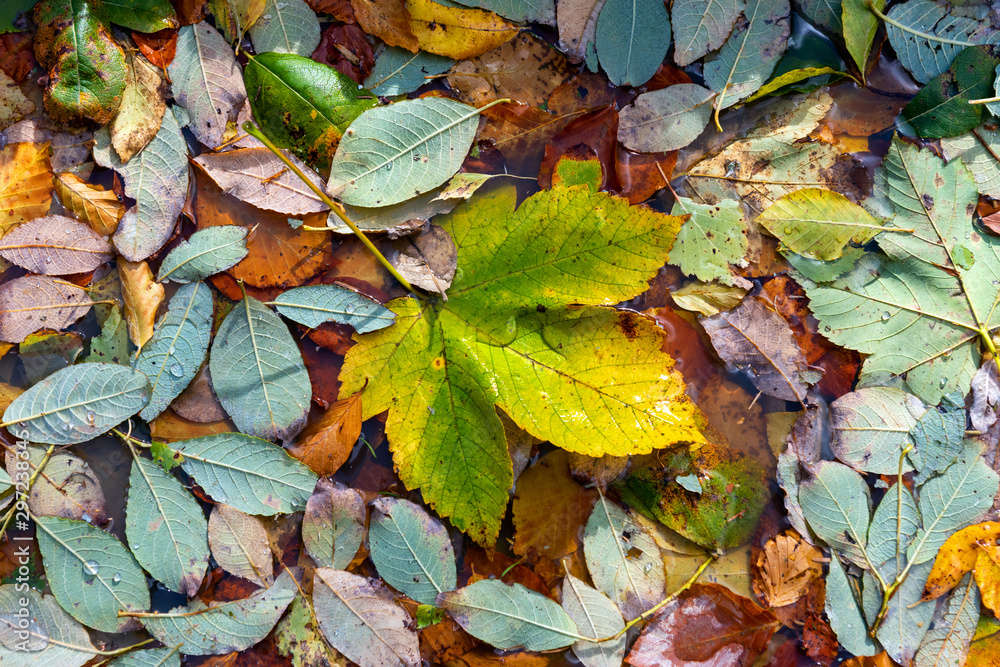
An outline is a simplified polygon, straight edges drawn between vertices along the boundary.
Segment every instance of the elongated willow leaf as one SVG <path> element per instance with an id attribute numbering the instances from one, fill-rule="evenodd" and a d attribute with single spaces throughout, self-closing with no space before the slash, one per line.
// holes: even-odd
<path id="1" fill-rule="evenodd" d="M 280 53 L 289 53 L 309 57 L 319 44 L 321 31 L 319 21 L 315 13 L 304 0 L 266 0 L 261 17 L 248 29 L 255 49 L 257 53 L 273 52 Z"/>
<path id="2" fill-rule="evenodd" d="M 913 496 L 904 485 L 894 486 L 886 493 L 876 509 L 868 533 L 867 551 L 874 567 L 878 568 L 886 581 L 893 581 L 906 565 L 906 551 L 921 527 L 920 514 Z"/>
<path id="3" fill-rule="evenodd" d="M 970 572 L 964 578 L 960 584 L 950 595 L 944 608 L 935 616 L 933 628 L 926 634 L 914 659 L 914 667 L 938 667 L 949 664 L 961 664 L 965 659 L 977 627 L 980 605 L 980 592 Z"/>
<path id="4" fill-rule="evenodd" d="M 134 650 L 110 662 L 108 667 L 181 667 L 181 660 L 179 646 L 154 649 Z"/>
<path id="5" fill-rule="evenodd" d="M 196 232 L 188 239 L 180 243 L 169 253 L 161 264 L 157 279 L 162 282 L 168 279 L 178 283 L 186 283 L 201 280 L 234 266 L 247 255 L 246 239 L 248 231 L 246 227 L 235 225 L 224 225 L 210 227 Z"/>
<path id="6" fill-rule="evenodd" d="M 398 47 L 388 47 L 379 56 L 371 73 L 364 83 L 365 88 L 370 89 L 375 95 L 388 96 L 407 94 L 414 91 L 427 83 L 427 77 L 444 73 L 455 63 L 452 59 L 420 51 L 415 54 Z"/>
<path id="7" fill-rule="evenodd" d="M 649 80 L 663 61 L 671 43 L 670 21 L 665 5 L 657 0 L 606 0 L 600 11 L 596 27 L 596 48 L 599 61 L 612 83 L 619 85 L 639 86 Z"/>
<path id="8" fill-rule="evenodd" d="M 414 503 L 403 499 L 381 498 L 372 503 L 373 514 L 369 530 L 371 557 L 379 574 L 387 583 L 408 596 L 424 604 L 434 605 L 438 594 L 454 589 L 457 584 L 454 548 L 443 524 Z"/>
<path id="9" fill-rule="evenodd" d="M 921 601 L 921 595 L 931 568 L 931 563 L 924 563 L 911 569 L 908 575 L 890 599 L 886 615 L 876 633 L 876 637 L 889 655 L 898 664 L 910 664 L 916 652 L 929 628 L 935 607 L 934 601 Z"/>
<path id="10" fill-rule="evenodd" d="M 509 649 L 521 646 L 528 650 L 539 651 L 552 650 L 569 646 L 581 638 L 576 625 L 570 616 L 553 601 L 519 584 L 507 585 L 497 579 L 479 581 L 471 585 L 454 591 L 443 593 L 438 597 L 438 602 L 467 632 L 497 648 Z"/>
<path id="11" fill-rule="evenodd" d="M 395 314 L 377 302 L 348 289 L 330 285 L 315 285 L 296 288 L 283 292 L 276 298 L 274 304 L 280 314 L 308 327 L 317 327 L 326 322 L 335 322 L 353 326 L 358 333 L 365 333 L 389 326 L 395 321 Z"/>
<path id="12" fill-rule="evenodd" d="M 568 573 L 563 581 L 562 596 L 562 606 L 584 636 L 595 638 L 609 637 L 617 634 L 624 629 L 625 625 L 620 612 L 612 601 L 606 596 Z M 579 640 L 573 644 L 573 652 L 586 667 L 619 667 L 623 661 L 626 645 L 626 638 L 624 634 L 616 640 L 597 643 Z"/>
<path id="13" fill-rule="evenodd" d="M 204 282 L 195 282 L 181 287 L 170 300 L 167 313 L 156 329 L 152 337 L 142 349 L 134 364 L 135 369 L 144 373 L 150 378 L 151 396 L 149 403 L 140 411 L 140 416 L 148 422 L 157 416 L 184 390 L 194 377 L 203 363 L 207 353 L 211 334 L 213 311 L 213 301 L 210 288 Z"/>
<path id="14" fill-rule="evenodd" d="M 422 98 L 366 111 L 352 123 L 339 145 L 333 160 L 328 186 L 330 192 L 347 204 L 366 207 L 387 206 L 401 202 L 428 191 L 445 182 L 458 171 L 476 134 L 479 110 L 461 103 L 441 98 Z"/>
<path id="15" fill-rule="evenodd" d="M 317 478 L 311 470 L 287 454 L 284 449 L 267 441 L 237 433 L 222 433 L 173 443 L 172 447 L 183 455 L 182 466 L 216 502 L 224 503 L 248 514 L 269 516 L 280 513 L 288 513 L 303 510 L 316 484 Z"/>
<path id="16" fill-rule="evenodd" d="M 719 94 L 714 103 L 716 110 L 728 108 L 760 89 L 770 76 L 786 47 L 789 34 L 789 18 L 790 8 L 788 0 L 749 0 L 743 13 L 746 19 L 746 25 L 736 29 L 716 55 L 706 61 L 704 68 L 704 79 L 709 88 Z"/>
<path id="17" fill-rule="evenodd" d="M 826 579 L 826 595 L 825 610 L 839 641 L 845 649 L 858 656 L 867 656 L 874 655 L 880 651 L 880 646 L 868 635 L 868 625 L 860 604 L 849 581 L 844 568 L 838 557 L 834 555 L 831 559 L 829 573 Z"/>
<path id="18" fill-rule="evenodd" d="M 686 66 L 722 45 L 729 36 L 736 21 L 746 4 L 743 0 L 673 0 L 671 17 L 674 34 L 674 61 L 681 66 Z"/>
<path id="19" fill-rule="evenodd" d="M 104 433 L 121 422 L 137 413 L 147 402 L 150 396 L 149 380 L 145 374 L 127 367 L 106 363 L 95 363 L 73 366 L 57 371 L 16 398 L 5 411 L 3 418 L 10 432 L 34 442 L 64 445 L 84 442 Z"/>
<path id="20" fill-rule="evenodd" d="M 92 302 L 85 292 L 75 285 L 51 277 L 30 275 L 4 282 L 0 287 L 0 340 L 11 342 L 22 342 L 31 334 L 43 328 L 61 330 L 83 317 L 90 309 Z"/>
<path id="21" fill-rule="evenodd" d="M 115 251 L 108 242 L 86 225 L 65 216 L 53 215 L 36 219 L 19 226 L 0 239 L 0 256 L 36 274 L 51 275 L 63 275 L 91 271 L 113 257 Z"/>
<path id="22" fill-rule="evenodd" d="M 201 655 L 222 654 L 244 650 L 258 643 L 269 633 L 297 594 L 298 589 L 288 570 L 283 570 L 270 588 L 259 590 L 246 598 L 229 602 L 219 603 L 209 607 L 197 600 L 187 607 L 178 607 L 165 614 L 148 615 L 142 618 L 143 624 L 156 639 L 168 646 L 179 646 L 181 652 L 187 655 Z"/>
<path id="23" fill-rule="evenodd" d="M 821 461 L 814 468 L 812 477 L 803 481 L 799 488 L 799 500 L 806 520 L 817 536 L 858 564 L 869 569 L 875 567 L 866 551 L 867 537 L 871 514 L 871 502 L 869 489 L 859 474 L 846 466 L 835 462 Z"/>
<path id="24" fill-rule="evenodd" d="M 126 508 L 126 535 L 133 554 L 138 561 L 151 575 L 170 589 L 192 597 L 197 593 L 205 574 L 208 563 L 207 523 L 201 508 L 189 491 L 174 477 L 152 461 L 139 457 L 134 460 L 129 480 L 129 490 Z"/>
<path id="25" fill-rule="evenodd" d="M 421 663 L 416 633 L 411 627 L 410 617 L 395 600 L 393 594 L 379 581 L 337 570 L 318 568 L 316 572 L 313 601 L 319 627 L 331 645 L 350 659 L 367 667 L 415 667 Z"/>
<path id="26" fill-rule="evenodd" d="M 242 302 L 235 305 L 221 325 L 212 346 L 210 366 L 214 387 L 218 398 L 241 432 L 271 440 L 289 440 L 305 426 L 312 394 L 312 386 L 300 352 L 286 325 L 273 311 L 251 297 L 245 297 Z"/>
<path id="27" fill-rule="evenodd" d="M 114 537 L 86 522 L 56 517 L 36 517 L 37 537 L 49 586 L 62 607 L 84 625 L 107 632 L 122 632 L 136 624 L 130 618 L 118 618 L 118 611 L 145 611 L 149 607 L 150 599 L 145 576 L 129 551 Z"/>
<path id="28" fill-rule="evenodd" d="M 64 611 L 59 606 L 54 597 L 43 595 L 31 588 L 20 591 L 18 583 L 0 586 L 0 650 L 0 662 L 7 667 L 81 667 L 95 656 L 96 652 L 85 629 Z M 18 613 L 23 609 L 27 613 L 23 616 Z M 21 600 L 27 600 L 26 606 Z"/>
<path id="29" fill-rule="evenodd" d="M 324 477 L 319 479 L 312 495 L 308 500 L 302 522 L 302 539 L 307 552 L 318 566 L 345 570 L 353 559 L 362 543 L 365 532 L 366 508 L 361 493 Z"/>

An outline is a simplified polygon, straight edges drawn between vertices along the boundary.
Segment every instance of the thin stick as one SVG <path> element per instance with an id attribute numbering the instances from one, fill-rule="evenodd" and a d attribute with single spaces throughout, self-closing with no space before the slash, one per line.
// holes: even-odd
<path id="1" fill-rule="evenodd" d="M 408 292 L 418 294 L 412 285 L 404 278 L 398 272 L 379 250 L 357 226 L 357 225 L 346 216 L 326 193 L 319 188 L 294 164 L 288 159 L 274 143 L 270 141 L 256 125 L 247 121 L 243 126 L 243 130 L 260 141 L 273 153 L 283 161 L 290 170 L 294 173 L 329 207 L 389 272 Z"/>

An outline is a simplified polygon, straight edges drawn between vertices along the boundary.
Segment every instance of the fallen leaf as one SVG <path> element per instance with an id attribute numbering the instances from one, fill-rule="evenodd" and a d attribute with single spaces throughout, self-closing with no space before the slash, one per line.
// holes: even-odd
<path id="1" fill-rule="evenodd" d="M 37 65 L 32 50 L 33 39 L 31 33 L 20 32 L 18 33 L 8 33 L 0 35 L 0 68 L 18 84 L 24 83 L 31 71 Z"/>
<path id="2" fill-rule="evenodd" d="M 50 171 L 48 144 L 16 143 L 5 147 L 0 153 L 0 233 L 4 234 L 23 222 L 42 216 L 49 211 L 53 186 Z"/>
<path id="3" fill-rule="evenodd" d="M 935 599 L 948 592 L 957 586 L 963 576 L 975 567 L 980 550 L 977 545 L 981 543 L 989 545 L 994 544 L 1000 536 L 1000 522 L 983 522 L 961 529 L 949 537 L 941 547 L 936 556 L 933 568 L 927 580 L 922 599 L 929 600 Z"/>
<path id="4" fill-rule="evenodd" d="M 185 390 L 172 402 L 170 407 L 176 414 L 185 419 L 200 423 L 212 423 L 226 420 L 228 416 L 215 394 L 208 365 L 204 365 L 198 372 Z"/>
<path id="5" fill-rule="evenodd" d="M 758 595 L 762 595 L 770 607 L 782 607 L 794 603 L 804 594 L 811 583 L 822 576 L 822 566 L 817 560 L 822 558 L 822 551 L 805 542 L 793 531 L 788 531 L 769 540 L 758 557 L 756 564 L 757 569 L 760 573 L 760 579 L 754 578 L 754 588 Z"/>
<path id="6" fill-rule="evenodd" d="M 410 25 L 410 19 L 405 0 L 353 0 L 352 4 L 354 17 L 365 33 L 378 37 L 389 46 L 401 47 L 416 53 L 419 46 L 419 42 Z"/>
<path id="7" fill-rule="evenodd" d="M 222 433 L 235 432 L 236 428 L 229 419 L 207 423 L 203 423 L 187 420 L 177 414 L 172 410 L 168 408 L 150 423 L 151 436 L 159 441 L 168 442 L 173 442 Z"/>
<path id="8" fill-rule="evenodd" d="M 982 598 L 982 604 L 996 615 L 1000 612 L 1000 547 L 994 544 L 979 544 L 977 548 L 977 556 L 974 567 L 974 576 Z"/>
<path id="9" fill-rule="evenodd" d="M 410 16 L 410 27 L 417 40 L 419 48 L 428 52 L 460 60 L 480 55 L 512 39 L 520 31 L 517 26 L 504 20 L 492 12 L 462 7 L 458 5 L 444 6 L 429 0 L 406 0 L 406 8 Z"/>
<path id="10" fill-rule="evenodd" d="M 218 565 L 228 572 L 264 587 L 268 587 L 272 584 L 274 577 L 272 553 L 268 545 L 267 531 L 259 518 L 246 514 L 221 503 L 213 507 L 208 523 L 208 541 L 212 555 Z"/>
<path id="11" fill-rule="evenodd" d="M 327 206 L 291 171 L 287 168 L 280 158 L 266 148 L 245 148 L 221 153 L 207 153 L 194 159 L 194 163 L 200 166 L 224 192 L 259 208 L 291 216 L 298 216 L 328 210 Z M 295 156 L 286 155 L 296 166 L 309 176 L 312 183 L 322 190 L 323 184 L 320 178 Z"/>
<path id="12" fill-rule="evenodd" d="M 117 263 L 121 283 L 125 318 L 128 324 L 129 335 L 136 347 L 141 348 L 152 337 L 158 309 L 164 298 L 165 293 L 163 285 L 155 281 L 153 274 L 146 262 L 130 262 L 119 256 Z"/>
<path id="13" fill-rule="evenodd" d="M 319 44 L 310 56 L 313 60 L 330 66 L 357 83 L 361 83 L 369 77 L 375 65 L 375 54 L 366 34 L 359 26 L 352 24 L 333 24 L 323 31 Z M 403 19 L 407 21 L 404 9 Z"/>
<path id="14" fill-rule="evenodd" d="M 393 243 L 396 251 L 391 260 L 394 266 L 408 282 L 429 292 L 444 293 L 451 285 L 457 270 L 457 249 L 451 236 L 439 226 L 431 224 L 427 230 L 416 236 L 408 236 Z"/>
<path id="15" fill-rule="evenodd" d="M 159 129 L 167 107 L 161 89 L 163 82 L 161 75 L 152 65 L 141 56 L 132 55 L 128 61 L 126 83 L 121 105 L 109 126 L 112 145 L 123 163 L 127 162 L 153 139 Z"/>
<path id="16" fill-rule="evenodd" d="M 103 236 L 109 236 L 115 233 L 119 221 L 127 209 L 114 193 L 99 186 L 88 183 L 72 172 L 64 172 L 54 175 L 54 187 L 59 200 L 65 208 L 91 227 L 95 232 Z"/>
<path id="17" fill-rule="evenodd" d="M 361 433 L 362 419 L 362 392 L 332 403 L 319 419 L 310 423 L 288 448 L 289 453 L 307 465 L 319 476 L 333 475 L 347 460 Z"/>
<path id="18" fill-rule="evenodd" d="M 93 133 L 87 130 L 71 132 L 54 131 L 50 126 L 52 122 L 42 118 L 29 118 L 6 129 L 5 134 L 8 144 L 27 143 L 39 145 L 47 143 L 50 151 L 51 172 L 58 173 L 70 170 L 77 170 L 81 176 L 86 176 L 89 172 L 86 167 L 86 163 L 90 158 L 94 137 Z"/>
<path id="19" fill-rule="evenodd" d="M 92 468 L 84 460 L 69 452 L 57 452 L 50 457 L 43 470 L 32 487 L 28 499 L 28 509 L 37 516 L 54 516 L 88 521 L 102 525 L 108 521 L 105 496 L 99 479 Z M 45 454 L 45 448 L 33 446 L 27 449 L 30 474 L 35 474 Z M 12 478 L 16 478 L 19 458 L 12 449 L 6 452 L 6 466 Z"/>
<path id="20" fill-rule="evenodd" d="M 27 115 L 35 111 L 35 104 L 23 94 L 17 83 L 4 72 L 0 70 L 0 131 L 19 121 Z"/>
<path id="21" fill-rule="evenodd" d="M 92 271 L 114 257 L 114 249 L 105 238 L 99 235 L 86 225 L 64 216 L 51 215 L 29 221 L 17 227 L 0 238 L 0 256 L 36 274 L 49 275 L 65 275 Z"/>
<path id="22" fill-rule="evenodd" d="M 11 342 L 21 342 L 30 334 L 41 329 L 62 330 L 85 315 L 91 309 L 92 301 L 82 289 L 65 282 L 48 276 L 26 276 L 0 284 L 0 340 Z"/>
<path id="23" fill-rule="evenodd" d="M 143 56 L 152 64 L 161 69 L 166 69 L 174 60 L 176 53 L 178 30 L 174 28 L 166 28 L 153 33 L 141 33 L 133 31 L 132 36 Z"/>

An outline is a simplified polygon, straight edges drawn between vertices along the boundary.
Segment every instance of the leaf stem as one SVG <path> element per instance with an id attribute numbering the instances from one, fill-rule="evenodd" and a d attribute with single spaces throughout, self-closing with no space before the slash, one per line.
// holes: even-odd
<path id="1" fill-rule="evenodd" d="M 258 127 L 251 122 L 245 122 L 242 127 L 245 132 L 262 142 L 268 149 L 284 162 L 286 166 L 306 184 L 354 234 L 399 283 L 410 293 L 418 294 L 412 285 L 405 279 L 361 230 L 343 213 L 335 202 L 309 179 L 297 166 L 288 159 L 274 143 L 270 141 Z"/>
<path id="2" fill-rule="evenodd" d="M 56 447 L 54 444 L 49 446 L 42 460 L 29 479 L 27 486 L 14 503 L 6 514 L 3 523 L 0 527 L 0 542 L 3 539 L 12 519 L 16 512 L 17 505 L 22 502 L 26 503 L 31 490 L 35 482 L 48 462 Z"/>
<path id="3" fill-rule="evenodd" d="M 989 103 L 1000 102 L 1000 96 L 997 97 L 977 99 L 973 100 L 968 100 L 967 104 L 974 105 L 987 104 Z"/>

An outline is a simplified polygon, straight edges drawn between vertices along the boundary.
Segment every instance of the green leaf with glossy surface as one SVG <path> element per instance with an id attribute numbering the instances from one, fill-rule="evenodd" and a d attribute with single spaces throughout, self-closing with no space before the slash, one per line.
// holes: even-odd
<path id="1" fill-rule="evenodd" d="M 45 109 L 54 120 L 71 125 L 89 121 L 102 125 L 111 121 L 121 103 L 125 88 L 126 72 L 126 59 L 123 51 L 114 41 L 107 26 L 98 19 L 89 0 L 43 0 L 35 7 L 35 22 L 39 27 L 34 46 L 41 65 L 48 69 L 48 84 L 45 90 Z"/>
<path id="2" fill-rule="evenodd" d="M 95 134 L 94 158 L 99 165 L 115 170 L 122 176 L 125 186 L 124 191 L 126 196 L 136 200 L 135 205 L 126 212 L 119 222 L 113 241 L 119 252 L 130 261 L 141 261 L 159 250 L 169 238 L 186 199 L 189 179 L 187 145 L 172 110 L 168 110 L 163 117 L 160 129 L 151 141 L 124 165 L 111 146 L 110 136 L 105 127 Z"/>
<path id="3" fill-rule="evenodd" d="M 480 580 L 464 588 L 440 594 L 438 602 L 466 632 L 499 649 L 509 649 L 521 646 L 530 651 L 544 651 L 562 648 L 570 645 L 580 638 L 577 627 L 570 616 L 553 601 L 517 583 L 508 585 L 498 580 Z"/>
<path id="4" fill-rule="evenodd" d="M 463 103 L 441 98 L 423 98 L 403 101 L 386 107 L 371 109 L 363 113 L 353 122 L 338 146 L 332 163 L 328 187 L 330 192 L 344 202 L 353 206 L 372 207 L 396 204 L 433 189 L 446 181 L 458 171 L 475 137 L 479 121 L 479 110 Z"/>
<path id="5" fill-rule="evenodd" d="M 927 406 L 914 396 L 899 390 L 884 387 L 862 388 L 843 396 L 831 403 L 831 449 L 838 459 L 860 471 L 889 475 L 898 474 L 900 466 L 900 458 L 905 450 L 913 446 L 909 433 L 927 410 Z M 904 459 L 901 467 L 904 473 L 913 469 L 909 461 Z"/>
<path id="6" fill-rule="evenodd" d="M 983 105 L 970 105 L 969 101 L 993 96 L 995 71 L 1000 61 L 1000 55 L 994 52 L 994 47 L 985 45 L 966 48 L 960 52 L 947 70 L 930 81 L 901 111 L 920 137 L 931 138 L 954 137 L 975 129 L 982 119 Z"/>
<path id="7" fill-rule="evenodd" d="M 182 654 L 189 655 L 216 655 L 244 650 L 258 643 L 269 633 L 297 594 L 298 589 L 287 568 L 277 578 L 270 588 L 258 590 L 246 598 L 229 602 L 217 603 L 209 608 L 197 599 L 188 606 L 174 608 L 168 613 L 150 615 L 142 618 L 144 626 L 157 640 L 168 646 L 179 646 Z"/>
<path id="8" fill-rule="evenodd" d="M 671 14 L 671 21 L 674 34 L 674 61 L 680 66 L 686 66 L 722 45 L 731 33 L 737 19 L 746 6 L 744 0 L 676 0 L 672 3 Z"/>
<path id="9" fill-rule="evenodd" d="M 804 517 L 817 536 L 859 565 L 870 569 L 873 565 L 866 550 L 867 538 L 871 515 L 871 499 L 868 487 L 858 473 L 844 465 L 828 461 L 820 461 L 813 468 L 812 475 L 800 484 L 798 494 Z"/>
<path id="10" fill-rule="evenodd" d="M 605 595 L 568 573 L 562 583 L 562 605 L 564 610 L 576 624 L 581 635 L 598 639 L 619 634 L 625 626 L 621 613 L 612 601 Z M 597 643 L 578 640 L 572 646 L 573 653 L 585 667 L 619 667 L 623 662 L 627 638 L 623 635 L 615 640 Z"/>
<path id="11" fill-rule="evenodd" d="M 935 615 L 933 627 L 927 632 L 914 658 L 913 667 L 941 667 L 945 665 L 958 665 L 964 663 L 979 620 L 980 594 L 977 585 L 971 573 L 967 573 L 960 584 L 950 594 L 944 607 Z"/>
<path id="12" fill-rule="evenodd" d="M 4 412 L 3 420 L 12 424 L 8 429 L 12 433 L 27 432 L 22 436 L 33 442 L 64 445 L 84 442 L 104 433 L 121 422 L 137 413 L 147 402 L 150 396 L 149 378 L 144 374 L 124 366 L 105 363 L 95 363 L 73 366 L 57 371 L 16 398 Z"/>
<path id="13" fill-rule="evenodd" d="M 259 19 L 248 29 L 256 52 L 289 53 L 309 57 L 320 43 L 321 28 L 316 14 L 304 0 L 267 0 Z"/>
<path id="14" fill-rule="evenodd" d="M 182 468 L 217 502 L 224 503 L 247 514 L 267 516 L 303 510 L 316 484 L 317 477 L 309 468 L 287 454 L 284 449 L 270 442 L 238 433 L 222 433 L 173 443 L 172 447 L 183 455 Z"/>
<path id="15" fill-rule="evenodd" d="M 312 395 L 312 386 L 300 352 L 286 325 L 274 312 L 252 297 L 245 297 L 227 315 L 213 341 L 210 359 L 210 369 L 215 391 L 220 401 L 241 432 L 267 439 L 288 441 L 304 427 Z"/>
<path id="16" fill-rule="evenodd" d="M 680 197 L 672 210 L 673 215 L 691 215 L 679 231 L 671 253 L 671 262 L 686 273 L 706 282 L 717 280 L 731 286 L 739 283 L 732 266 L 742 264 L 748 249 L 746 229 L 740 204 L 737 200 L 723 200 L 714 205 L 698 203 L 691 199 Z"/>
<path id="17" fill-rule="evenodd" d="M 97 653 L 90 640 L 87 631 L 61 608 L 54 597 L 43 595 L 30 587 L 25 590 L 17 590 L 22 584 L 7 584 L 0 587 L 0 625 L 0 660 L 6 667 L 80 667 L 91 660 Z M 17 615 L 22 609 L 26 610 L 26 616 Z M 22 621 L 27 621 L 27 627 L 23 627 Z"/>
<path id="18" fill-rule="evenodd" d="M 515 188 L 486 186 L 440 222 L 456 241 L 460 271 L 452 285 L 447 302 L 396 299 L 387 305 L 398 316 L 394 326 L 364 335 L 348 353 L 341 374 L 343 398 L 365 387 L 364 418 L 388 409 L 387 433 L 401 477 L 410 488 L 418 487 L 435 510 L 484 544 L 495 539 L 512 481 L 511 465 L 494 405 L 500 405 L 520 427 L 563 448 L 593 456 L 651 451 L 674 442 L 696 442 L 704 440 L 692 421 L 694 413 L 668 355 L 662 353 L 660 333 L 643 317 L 603 308 L 565 308 L 566 304 L 614 304 L 644 290 L 647 279 L 660 268 L 680 221 L 676 218 L 627 206 L 623 200 L 579 186 L 549 190 L 529 198 L 514 212 Z"/>
<path id="19" fill-rule="evenodd" d="M 371 558 L 383 580 L 409 597 L 424 604 L 434 605 L 438 594 L 455 589 L 457 583 L 455 554 L 448 533 L 443 524 L 414 503 L 403 499 L 380 498 L 372 503 L 372 515 L 369 532 Z"/>
<path id="20" fill-rule="evenodd" d="M 369 91 L 362 89 L 352 80 L 331 67 L 294 54 L 265 53 L 250 58 L 244 72 L 244 81 L 254 116 L 264 133 L 277 145 L 289 149 L 299 157 L 321 169 L 328 167 L 343 133 L 351 123 L 361 112 L 378 104 L 377 100 Z"/>
<path id="21" fill-rule="evenodd" d="M 664 561 L 654 538 L 643 525 L 635 521 L 619 506 L 601 495 L 586 524 L 583 540 L 585 559 L 596 588 L 613 600 L 626 619 L 633 620 L 663 599 L 665 584 Z"/>
<path id="22" fill-rule="evenodd" d="M 732 106 L 760 89 L 770 76 L 785 50 L 789 35 L 789 20 L 790 8 L 788 0 L 749 0 L 743 12 L 746 23 L 736 28 L 717 54 L 706 60 L 704 67 L 704 79 L 709 88 L 718 94 L 713 106 L 720 110 Z"/>
<path id="23" fill-rule="evenodd" d="M 220 33 L 204 21 L 194 25 L 184 26 L 179 32 L 176 47 L 176 56 L 168 67 L 172 93 L 177 103 L 187 111 L 191 120 L 189 127 L 200 142 L 211 148 L 216 148 L 222 143 L 227 123 L 235 120 L 247 97 L 244 81 L 232 49 Z"/>
<path id="24" fill-rule="evenodd" d="M 376 95 L 385 96 L 403 95 L 412 92 L 429 82 L 428 78 L 445 72 L 455 63 L 452 59 L 421 51 L 415 54 L 398 47 L 387 47 L 378 57 L 370 75 L 364 80 L 364 86 Z"/>
<path id="25" fill-rule="evenodd" d="M 129 482 L 129 490 L 126 508 L 126 536 L 135 559 L 156 579 L 170 589 L 191 597 L 197 593 L 207 569 L 209 554 L 207 538 L 207 522 L 200 506 L 188 490 L 172 475 L 150 460 L 136 457 L 133 461 Z"/>
<path id="26" fill-rule="evenodd" d="M 658 152 L 675 150 L 686 146 L 696 139 L 706 127 L 711 116 L 711 102 L 715 95 L 706 88 L 693 84 L 680 83 L 667 88 L 641 94 L 630 105 L 619 112 L 618 140 L 629 149 L 639 152 Z"/>
<path id="27" fill-rule="evenodd" d="M 887 37 L 901 64 L 921 83 L 927 83 L 936 76 L 945 72 L 963 48 L 980 44 L 996 43 L 1000 38 L 1000 33 L 992 26 L 988 16 L 978 19 L 951 10 L 948 6 L 928 0 L 908 0 L 894 6 L 886 15 L 889 20 L 885 22 Z"/>
<path id="28" fill-rule="evenodd" d="M 168 279 L 178 283 L 186 283 L 198 281 L 230 268 L 240 262 L 247 254 L 246 240 L 248 229 L 239 225 L 221 225 L 199 230 L 173 248 L 161 264 L 157 280 L 162 282 Z"/>
<path id="29" fill-rule="evenodd" d="M 352 290 L 332 285 L 312 285 L 290 289 L 284 292 L 275 299 L 274 304 L 280 314 L 308 327 L 315 328 L 326 322 L 333 322 L 351 325 L 359 333 L 365 333 L 383 328 L 391 325 L 396 317 L 392 312 L 377 302 Z"/>
<path id="30" fill-rule="evenodd" d="M 660 0 L 606 0 L 599 13 L 596 29 L 596 49 L 600 64 L 614 85 L 639 86 L 652 78 L 667 54 L 671 41 L 670 19 L 665 6 Z"/>
<path id="31" fill-rule="evenodd" d="M 37 537 L 49 586 L 62 607 L 84 625 L 107 632 L 121 632 L 135 623 L 130 618 L 118 618 L 119 610 L 144 611 L 149 608 L 150 600 L 145 575 L 131 554 L 116 538 L 84 521 L 52 517 L 36 517 Z"/>
<path id="32" fill-rule="evenodd" d="M 169 0 L 90 0 L 96 15 L 106 22 L 113 23 L 138 32 L 150 33 L 169 28 L 175 28 L 179 25 L 175 10 Z"/>
<path id="33" fill-rule="evenodd" d="M 210 288 L 206 283 L 196 282 L 181 287 L 170 300 L 167 312 L 156 328 L 152 337 L 143 347 L 133 365 L 135 369 L 144 373 L 150 378 L 151 396 L 149 402 L 140 412 L 140 417 L 149 422 L 161 413 L 187 387 L 204 362 L 210 341 L 213 315 L 213 300 Z"/>
<path id="34" fill-rule="evenodd" d="M 835 632 L 840 643 L 846 650 L 857 656 L 871 656 L 880 652 L 880 647 L 868 634 L 868 626 L 857 598 L 838 556 L 832 555 L 829 569 L 826 579 L 826 593 L 825 610 L 829 619 L 830 625 Z"/>

